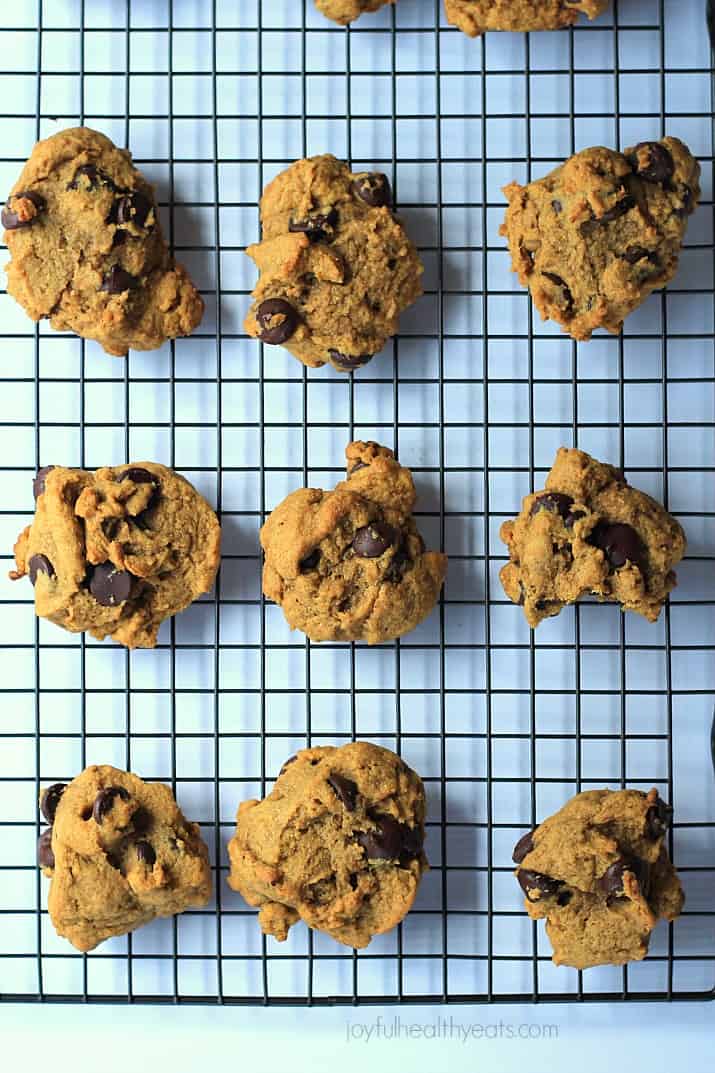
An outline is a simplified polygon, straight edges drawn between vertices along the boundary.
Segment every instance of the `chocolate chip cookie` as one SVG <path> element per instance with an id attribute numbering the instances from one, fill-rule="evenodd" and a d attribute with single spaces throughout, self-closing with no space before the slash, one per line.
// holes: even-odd
<path id="1" fill-rule="evenodd" d="M 500 536 L 509 549 L 510 561 L 500 572 L 501 583 L 509 599 L 522 606 L 529 625 L 535 627 L 546 617 L 557 615 L 564 606 L 590 593 L 602 601 L 620 602 L 622 609 L 637 612 L 653 623 L 658 618 L 662 605 L 677 582 L 674 568 L 686 551 L 686 537 L 680 525 L 662 506 L 645 493 L 629 486 L 622 472 L 610 465 L 599 462 L 581 450 L 560 448 L 543 490 L 524 497 L 520 515 L 501 524 Z"/>
<path id="2" fill-rule="evenodd" d="M 500 233 L 508 238 L 513 270 L 528 289 L 543 320 L 556 320 L 573 339 L 588 340 L 597 327 L 618 334 L 626 316 L 639 306 L 652 291 L 667 284 L 675 275 L 689 215 L 695 211 L 700 195 L 700 166 L 678 138 L 666 137 L 661 141 L 643 142 L 621 153 L 601 147 L 582 150 L 544 178 L 522 186 L 515 182 L 503 189 L 509 204 Z"/>
<path id="3" fill-rule="evenodd" d="M 146 462 L 125 466 L 101 468 L 95 472 L 51 466 L 40 469 L 32 486 L 37 503 L 33 522 L 20 535 L 14 549 L 17 568 L 10 576 L 15 579 L 28 575 L 34 587 L 36 613 L 72 632 L 87 631 L 100 640 L 107 636 L 129 648 L 154 646 L 161 621 L 183 610 L 213 584 L 220 560 L 220 527 L 212 508 L 185 478 L 158 463 Z"/>
<path id="4" fill-rule="evenodd" d="M 201 323 L 203 302 L 183 267 L 173 261 L 161 230 L 153 188 L 133 166 L 130 152 L 117 149 L 105 135 L 87 128 L 67 129 L 37 144 L 10 195 L 1 216 L 11 260 L 7 267 L 8 290 L 34 321 L 49 318 L 52 328 L 97 340 L 108 354 L 125 355 L 129 349 L 150 350 L 175 337 L 188 335 Z"/>
<path id="5" fill-rule="evenodd" d="M 398 329 L 399 316 L 421 294 L 420 277 L 423 269 L 416 251 L 391 209 L 392 195 L 387 176 L 376 172 L 351 173 L 347 165 L 329 154 L 297 162 L 270 182 L 261 199 L 262 241 L 246 249 L 261 273 L 244 326 L 248 334 L 269 344 L 282 345 L 307 366 L 319 367 L 329 362 L 338 371 L 349 372 L 366 364 Z"/>
<path id="6" fill-rule="evenodd" d="M 125 934 L 158 917 L 172 916 L 190 907 L 204 906 L 211 895 L 211 874 L 206 847 L 201 838 L 198 825 L 186 820 L 167 785 L 145 782 L 136 775 L 105 765 L 88 767 L 69 784 L 56 783 L 43 790 L 40 800 L 41 812 L 50 825 L 38 840 L 38 862 L 45 875 L 51 879 L 48 901 L 49 914 L 57 933 L 82 951 L 90 950 L 109 937 Z"/>
<path id="7" fill-rule="evenodd" d="M 426 550 L 412 515 L 416 492 L 410 471 L 395 460 L 392 451 L 371 442 L 354 442 L 346 447 L 348 477 L 331 491 L 309 488 L 294 491 L 273 511 L 262 528 L 260 538 L 265 554 L 262 589 L 267 597 L 280 605 L 291 628 L 298 628 L 314 641 L 367 641 L 370 645 L 393 639 L 413 629 L 429 614 L 438 598 L 446 572 L 447 556 Z"/>
<path id="8" fill-rule="evenodd" d="M 316 7 L 323 14 L 342 25 L 347 25 L 364 13 L 375 12 L 385 5 L 396 2 L 393 0 L 315 0 Z"/>
<path id="9" fill-rule="evenodd" d="M 228 882 L 251 906 L 260 906 L 259 921 L 263 932 L 284 941 L 292 924 L 301 919 L 312 928 L 325 932 L 342 944 L 362 949 L 375 935 L 391 930 L 411 909 L 421 877 L 428 867 L 423 850 L 425 802 L 423 785 L 418 775 L 390 750 L 365 742 L 356 742 L 339 747 L 320 747 L 304 749 L 284 763 L 271 793 L 263 801 L 247 800 L 238 807 L 236 836 L 229 842 L 230 872 Z"/>
<path id="10" fill-rule="evenodd" d="M 445 11 L 449 22 L 470 36 L 477 36 L 489 30 L 512 31 L 534 31 L 558 29 L 574 24 L 581 14 L 593 19 L 606 10 L 611 0 L 445 0 Z"/>
<path id="11" fill-rule="evenodd" d="M 518 866 L 515 875 L 525 895 L 525 908 L 532 919 L 546 918 L 546 931 L 552 945 L 554 963 L 581 969 L 604 964 L 620 965 L 646 957 L 651 932 L 660 919 L 673 920 L 680 914 L 685 898 L 665 845 L 665 835 L 673 812 L 660 798 L 655 788 L 646 794 L 640 791 L 601 789 L 576 794 L 562 809 L 517 842 L 512 858 Z"/>

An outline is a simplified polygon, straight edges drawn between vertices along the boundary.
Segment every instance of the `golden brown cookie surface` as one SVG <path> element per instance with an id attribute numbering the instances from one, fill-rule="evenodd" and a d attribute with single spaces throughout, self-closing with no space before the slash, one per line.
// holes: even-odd
<path id="1" fill-rule="evenodd" d="M 610 0 L 445 0 L 445 9 L 448 21 L 470 36 L 477 36 L 489 30 L 514 31 L 522 32 L 558 29 L 574 24 L 582 14 L 593 20 L 609 6 Z"/>
<path id="2" fill-rule="evenodd" d="M 392 929 L 410 910 L 427 863 L 423 852 L 425 803 L 423 786 L 419 776 L 391 751 L 364 741 L 341 746 L 304 749 L 284 764 L 272 791 L 263 801 L 245 800 L 238 809 L 236 834 L 229 844 L 230 867 L 229 884 L 253 906 L 260 906 L 259 921 L 263 931 L 283 942 L 291 925 L 300 919 L 348 946 L 364 948 L 375 935 Z"/>
<path id="3" fill-rule="evenodd" d="M 88 631 L 97 639 L 108 636 L 127 647 L 154 647 L 160 622 L 182 610 L 212 586 L 220 558 L 220 527 L 214 511 L 184 477 L 155 462 L 143 462 L 124 466 L 103 468 L 94 472 L 60 467 L 44 467 L 34 481 L 36 508 L 34 522 L 21 533 L 15 546 L 17 570 L 12 577 L 28 575 L 34 586 L 36 614 L 74 632 Z"/>
<path id="4" fill-rule="evenodd" d="M 332 491 L 300 488 L 275 508 L 261 529 L 260 540 L 265 553 L 263 592 L 281 606 L 291 628 L 298 628 L 314 641 L 366 640 L 370 645 L 393 639 L 413 629 L 435 607 L 446 571 L 446 555 L 426 550 L 412 515 L 416 495 L 410 471 L 395 460 L 391 451 L 372 442 L 356 442 L 347 446 L 348 477 Z"/>
<path id="5" fill-rule="evenodd" d="M 51 880 L 47 906 L 56 931 L 81 951 L 91 950 L 108 937 L 124 934 L 158 917 L 168 916 L 207 902 L 211 892 L 211 876 L 207 849 L 200 836 L 198 825 L 186 820 L 167 785 L 145 782 L 137 776 L 106 765 L 88 767 L 69 784 L 54 784 L 41 794 L 41 809 L 50 826 L 41 837 L 38 849 L 39 865 Z"/>
<path id="6" fill-rule="evenodd" d="M 516 843 L 513 858 L 518 867 L 515 874 L 525 895 L 525 909 L 533 919 L 546 918 L 546 930 L 553 947 L 553 962 L 581 969 L 603 964 L 621 965 L 646 956 L 650 935 L 659 919 L 674 920 L 680 913 L 684 899 L 680 881 L 668 857 L 664 839 L 673 812 L 653 789 L 647 794 L 637 790 L 602 790 L 586 791 L 575 796 L 562 809 Z"/>
<path id="7" fill-rule="evenodd" d="M 680 140 L 668 137 L 659 142 L 646 142 L 625 150 L 624 154 L 600 146 L 583 150 L 545 177 L 523 186 L 513 183 L 503 189 L 509 203 L 500 233 L 508 238 L 513 270 L 528 289 L 543 320 L 556 320 L 575 340 L 588 340 L 598 327 L 618 334 L 626 316 L 639 306 L 652 291 L 667 284 L 675 275 L 688 218 L 698 204 L 700 166 Z"/>
<path id="8" fill-rule="evenodd" d="M 366 364 L 398 329 L 399 315 L 420 296 L 422 266 L 416 251 L 391 209 L 392 196 L 388 179 L 380 173 L 352 173 L 347 166 L 329 154 L 297 162 L 270 182 L 261 199 L 262 241 L 246 249 L 261 273 L 244 326 L 248 334 L 269 344 L 282 345 L 307 366 L 319 367 L 329 362 L 340 371 L 350 371 Z"/>
<path id="9" fill-rule="evenodd" d="M 109 354 L 124 355 L 129 349 L 150 350 L 161 346 L 167 339 L 190 334 L 201 323 L 203 302 L 183 267 L 174 262 L 162 235 L 153 188 L 133 166 L 130 153 L 116 148 L 106 136 L 85 127 L 65 130 L 37 144 L 10 195 L 1 217 L 12 260 L 7 267 L 8 291 L 34 320 L 49 318 L 53 328 L 97 340 Z"/>
<path id="10" fill-rule="evenodd" d="M 686 552 L 686 539 L 680 524 L 652 497 L 628 485 L 621 471 L 578 450 L 561 448 L 547 478 L 545 490 L 525 496 L 519 516 L 502 524 L 499 535 L 509 548 L 510 562 L 501 569 L 500 578 L 506 594 L 514 603 L 523 604 L 525 617 L 532 627 L 588 593 L 602 600 L 619 602 L 624 610 L 634 611 L 655 622 L 667 597 L 676 584 L 674 568 Z"/>
<path id="11" fill-rule="evenodd" d="M 323 14 L 342 25 L 347 25 L 364 13 L 375 12 L 387 4 L 394 3 L 396 0 L 315 0 L 317 9 Z"/>

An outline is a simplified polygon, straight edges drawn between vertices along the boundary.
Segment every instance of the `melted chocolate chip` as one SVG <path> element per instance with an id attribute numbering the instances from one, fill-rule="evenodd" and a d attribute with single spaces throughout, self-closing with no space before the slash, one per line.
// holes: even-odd
<path id="1" fill-rule="evenodd" d="M 571 316 L 574 307 L 573 296 L 569 287 L 561 277 L 553 273 L 547 272 L 541 272 L 543 276 L 562 289 L 565 303 L 565 312 L 567 316 Z"/>
<path id="2" fill-rule="evenodd" d="M 29 191 L 22 191 L 10 197 L 0 216 L 2 224 L 7 230 L 15 230 L 31 226 L 36 222 L 38 215 L 46 209 L 46 203 L 43 197 L 36 193 Z M 26 218 L 10 207 L 10 202 L 21 199 L 29 200 L 35 207 L 36 213 Z"/>
<path id="3" fill-rule="evenodd" d="M 33 496 L 36 501 L 42 493 L 43 494 L 45 490 L 45 482 L 47 474 L 56 467 L 49 465 L 39 469 L 33 481 Z"/>
<path id="4" fill-rule="evenodd" d="M 406 824 L 400 823 L 390 816 L 370 812 L 370 819 L 377 825 L 377 831 L 357 832 L 357 842 L 364 849 L 368 859 L 399 860 L 402 864 L 420 855 L 422 848 L 422 836 L 419 828 L 411 828 Z"/>
<path id="5" fill-rule="evenodd" d="M 519 864 L 523 861 L 527 854 L 531 852 L 534 848 L 533 837 L 533 830 L 522 836 L 518 841 L 514 847 L 512 855 L 512 859 L 515 863 Z"/>
<path id="6" fill-rule="evenodd" d="M 116 476 L 115 481 L 120 482 L 126 479 L 131 480 L 134 484 L 151 483 L 156 483 L 156 477 L 143 467 L 131 467 L 124 470 Z"/>
<path id="7" fill-rule="evenodd" d="M 113 607 L 127 600 L 131 592 L 133 576 L 130 572 L 117 569 L 112 562 L 106 562 L 93 567 L 91 574 L 89 588 L 92 595 L 101 606 Z"/>
<path id="8" fill-rule="evenodd" d="M 110 213 L 109 221 L 122 225 L 132 223 L 139 228 L 143 228 L 153 207 L 152 201 L 139 191 L 132 194 L 124 196 L 115 202 Z"/>
<path id="9" fill-rule="evenodd" d="M 526 896 L 531 902 L 542 896 L 552 896 L 558 893 L 563 884 L 561 881 L 538 872 L 527 869 L 518 869 L 517 874 L 517 879 Z M 536 898 L 532 897 L 533 891 L 537 894 Z"/>
<path id="10" fill-rule="evenodd" d="M 61 798 L 67 787 L 67 783 L 56 783 L 48 787 L 44 792 L 42 796 L 40 807 L 42 813 L 49 824 L 53 824 L 57 807 Z"/>
<path id="11" fill-rule="evenodd" d="M 337 210 L 333 208 L 326 213 L 317 213 L 311 216 L 295 220 L 289 220 L 289 232 L 305 233 L 310 242 L 324 241 L 328 236 L 327 229 L 335 228 L 338 218 Z"/>
<path id="12" fill-rule="evenodd" d="M 563 207 L 561 201 L 557 199 L 553 199 L 551 203 L 554 212 L 558 214 L 562 212 Z"/>
<path id="13" fill-rule="evenodd" d="M 100 291 L 113 295 L 117 295 L 136 288 L 138 284 L 138 279 L 119 266 L 114 264 L 105 275 L 102 283 L 100 287 Z"/>
<path id="14" fill-rule="evenodd" d="M 668 149 L 659 142 L 640 142 L 635 148 L 633 152 L 628 158 L 629 163 L 634 171 L 642 180 L 663 185 L 669 184 L 675 169 L 673 158 Z M 647 159 L 645 165 L 639 162 L 644 153 Z"/>
<path id="15" fill-rule="evenodd" d="M 385 580 L 397 584 L 402 581 L 406 567 L 411 561 L 407 549 L 403 543 L 397 550 L 394 555 L 385 576 Z"/>
<path id="16" fill-rule="evenodd" d="M 45 829 L 38 840 L 37 849 L 37 855 L 38 863 L 41 868 L 53 869 L 55 865 L 55 859 L 51 844 L 52 840 L 52 827 Z"/>
<path id="17" fill-rule="evenodd" d="M 356 531 L 352 544 L 352 547 L 356 555 L 363 558 L 375 558 L 381 556 L 394 542 L 397 533 L 392 527 L 383 522 L 372 522 Z"/>
<path id="18" fill-rule="evenodd" d="M 135 848 L 138 860 L 145 864 L 151 869 L 156 861 L 156 852 L 150 843 L 145 840 L 141 840 L 136 843 Z"/>
<path id="19" fill-rule="evenodd" d="M 320 549 L 315 548 L 311 553 L 299 562 L 299 568 L 301 573 L 309 572 L 315 569 L 321 557 Z"/>
<path id="20" fill-rule="evenodd" d="M 351 185 L 354 195 L 371 207 L 389 206 L 392 200 L 391 187 L 385 174 L 377 172 L 371 172 L 358 176 Z"/>
<path id="21" fill-rule="evenodd" d="M 370 354 L 353 356 L 344 354 L 331 348 L 328 352 L 330 359 L 339 370 L 343 371 L 347 371 L 364 366 L 371 360 L 374 355 Z"/>
<path id="22" fill-rule="evenodd" d="M 30 580 L 34 587 L 36 583 L 38 573 L 45 573 L 51 578 L 56 577 L 54 568 L 50 560 L 42 554 L 38 554 L 31 557 L 28 564 L 28 569 Z"/>
<path id="23" fill-rule="evenodd" d="M 594 529 L 589 538 L 590 543 L 603 550 L 611 566 L 615 569 L 622 567 L 629 561 L 639 568 L 643 572 L 642 562 L 644 551 L 639 535 L 632 527 L 626 524 L 601 522 Z"/>
<path id="24" fill-rule="evenodd" d="M 573 500 L 570 496 L 556 492 L 548 492 L 537 497 L 534 501 L 529 514 L 533 516 L 542 511 L 547 511 L 554 514 L 558 514 L 565 519 L 569 513 Z"/>
<path id="25" fill-rule="evenodd" d="M 645 824 L 645 836 L 655 841 L 662 836 L 671 824 L 673 815 L 673 808 L 659 797 L 658 797 L 655 804 L 649 807 L 646 813 Z"/>
<path id="26" fill-rule="evenodd" d="M 298 324 L 298 316 L 293 307 L 285 300 L 278 298 L 264 300 L 256 309 L 256 319 L 260 329 L 259 338 L 265 343 L 273 345 L 281 344 L 289 339 L 294 333 Z"/>
<path id="27" fill-rule="evenodd" d="M 636 205 L 635 199 L 630 195 L 626 195 L 614 204 L 614 206 L 599 217 L 594 217 L 580 225 L 580 231 L 582 236 L 586 237 L 592 234 L 602 227 L 624 215 Z"/>
<path id="28" fill-rule="evenodd" d="M 99 170 L 93 165 L 83 165 L 76 170 L 73 180 L 68 184 L 67 189 L 76 190 L 80 188 L 80 182 L 79 180 L 83 178 L 87 180 L 87 190 L 94 191 L 98 186 L 104 185 L 115 191 L 119 190 L 107 174 Z"/>
<path id="29" fill-rule="evenodd" d="M 650 260 L 654 255 L 649 251 L 643 247 L 639 246 L 633 246 L 627 248 L 625 252 L 620 257 L 630 265 L 634 265 L 640 261 L 646 259 Z"/>
<path id="30" fill-rule="evenodd" d="M 368 468 L 368 463 L 361 460 L 358 460 L 351 468 L 349 471 L 348 476 L 351 476 L 355 473 L 364 468 Z"/>
<path id="31" fill-rule="evenodd" d="M 338 773 L 334 772 L 327 779 L 328 783 L 338 799 L 342 803 L 346 810 L 351 812 L 355 811 L 358 789 L 356 783 Z"/>
<path id="32" fill-rule="evenodd" d="M 139 835 L 146 833 L 152 824 L 152 818 L 147 809 L 140 807 L 132 814 L 132 825 L 135 833 Z"/>
<path id="33" fill-rule="evenodd" d="M 108 813 L 112 810 L 115 798 L 118 797 L 124 801 L 129 801 L 129 793 L 125 788 L 118 786 L 112 786 L 100 790 L 97 795 L 93 806 L 92 813 L 93 818 L 97 824 L 101 825 Z"/>
<path id="34" fill-rule="evenodd" d="M 569 511 L 564 518 L 564 523 L 567 529 L 573 528 L 576 521 L 584 517 L 585 517 L 585 512 L 576 510 L 577 511 Z"/>
<path id="35" fill-rule="evenodd" d="M 282 775 L 289 765 L 293 764 L 297 759 L 297 755 L 293 755 L 286 760 L 281 767 L 279 772 L 279 776 Z"/>
<path id="36" fill-rule="evenodd" d="M 624 875 L 627 870 L 635 876 L 642 895 L 647 896 L 649 884 L 650 872 L 648 863 L 636 857 L 621 857 L 615 861 L 597 881 L 598 888 L 609 900 L 625 895 Z"/>

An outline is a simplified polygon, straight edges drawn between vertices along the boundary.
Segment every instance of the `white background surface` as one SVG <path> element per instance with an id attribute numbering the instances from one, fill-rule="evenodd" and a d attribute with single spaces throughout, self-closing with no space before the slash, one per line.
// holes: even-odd
<path id="1" fill-rule="evenodd" d="M 531 775 L 537 818 L 558 807 L 577 785 L 658 784 L 676 806 L 675 857 L 685 880 L 689 912 L 674 929 L 676 989 L 712 987 L 715 934 L 713 911 L 715 801 L 706 743 L 715 686 L 713 584 L 713 424 L 713 372 L 710 62 L 700 0 L 621 0 L 617 32 L 611 14 L 575 34 L 491 35 L 485 46 L 446 29 L 439 37 L 414 31 L 435 24 L 432 0 L 398 0 L 396 38 L 368 31 L 391 26 L 392 11 L 363 19 L 346 39 L 300 0 L 262 0 L 260 39 L 257 0 L 217 4 L 218 114 L 212 122 L 210 4 L 174 0 L 171 42 L 165 1 L 86 0 L 84 57 L 78 33 L 81 0 L 44 0 L 42 136 L 84 119 L 129 147 L 158 188 L 168 229 L 208 300 L 201 336 L 121 363 L 41 326 L 38 451 L 34 436 L 34 345 L 30 324 L 12 300 L 0 295 L 6 364 L 17 382 L 2 386 L 0 421 L 26 423 L 3 430 L 6 472 L 2 547 L 31 516 L 30 475 L 37 463 L 97 464 L 151 456 L 183 470 L 215 502 L 221 485 L 225 540 L 219 610 L 209 598 L 162 631 L 162 650 L 131 655 L 40 627 L 41 679 L 35 683 L 31 648 L 4 652 L 4 686 L 37 690 L 41 753 L 35 765 L 35 694 L 7 696 L 1 725 L 28 735 L 3 744 L 3 769 L 18 781 L 0 784 L 1 815 L 22 825 L 2 831 L 0 905 L 14 913 L 0 917 L 0 986 L 7 991 L 35 989 L 34 961 L 1 957 L 35 950 L 35 903 L 45 899 L 33 869 L 36 782 L 68 778 L 87 761 L 129 763 L 145 777 L 175 779 L 179 801 L 199 821 L 220 864 L 238 797 L 259 792 L 287 754 L 303 743 L 309 717 L 315 743 L 357 734 L 395 746 L 426 777 L 432 822 L 427 845 L 434 868 L 402 933 L 406 992 L 440 991 L 441 953 L 442 864 L 446 863 L 448 908 L 497 911 L 489 934 L 481 917 L 451 915 L 449 938 L 449 962 L 452 989 L 483 990 L 487 941 L 493 945 L 495 993 L 530 989 L 532 942 L 538 933 L 539 985 L 544 992 L 576 989 L 576 974 L 551 967 L 544 937 L 525 922 L 510 871 L 509 846 L 532 820 Z M 5 1055 L 52 1049 L 54 1068 L 96 1069 L 170 1067 L 192 1069 L 215 1054 L 261 1069 L 408 1068 L 598 1068 L 617 1059 L 655 1070 L 712 1065 L 712 1006 L 539 1006 L 353 1010 L 0 1008 Z M 266 181 L 295 157 L 328 150 L 390 172 L 407 226 L 424 253 L 426 295 L 402 321 L 401 339 L 351 381 L 326 369 L 306 372 L 285 351 L 261 349 L 238 334 L 254 272 L 240 249 L 257 236 L 256 198 Z M 597 142 L 626 145 L 661 133 L 682 136 L 704 163 L 704 203 L 692 221 L 677 281 L 628 319 L 623 341 L 600 338 L 577 348 L 549 325 L 535 324 L 496 233 L 504 209 L 499 187 L 510 179 L 540 174 L 573 150 Z M 260 514 L 303 480 L 326 484 L 338 477 L 342 450 L 352 434 L 393 444 L 416 474 L 424 534 L 452 554 L 444 607 L 400 646 L 310 649 L 311 694 L 302 698 L 306 660 L 303 640 L 290 636 L 277 609 L 257 604 L 260 567 L 255 536 Z M 666 500 L 688 529 L 689 550 L 669 612 L 655 628 L 589 603 L 540 626 L 534 652 L 535 771 L 530 771 L 530 634 L 495 582 L 503 553 L 496 530 L 576 431 L 578 445 L 626 466 L 631 482 Z M 216 933 L 212 909 L 140 931 L 132 950 L 153 956 L 134 963 L 134 991 L 172 992 L 171 952 L 183 954 L 178 985 L 184 994 L 211 992 L 215 977 Z M 2 184 L 9 189 L 35 139 L 35 33 L 5 33 L 4 99 Z M 375 1042 L 378 1013 L 386 1023 L 432 1024 L 444 1015 L 463 1025 L 556 1024 L 559 1040 Z M 220 876 L 224 954 L 260 953 L 256 921 Z M 270 964 L 270 993 L 303 995 L 306 934 L 297 930 Z M 32 644 L 36 630 L 29 593 L 2 583 L 1 641 Z M 127 991 L 126 939 L 106 943 L 87 963 L 92 991 Z M 395 934 L 372 944 L 385 961 L 360 960 L 361 992 L 393 992 Z M 663 988 L 668 932 L 660 928 L 649 960 L 628 970 L 631 987 Z M 82 960 L 47 957 L 43 966 L 47 991 L 82 991 Z M 315 994 L 350 994 L 352 960 L 315 962 Z M 218 397 L 213 201 L 220 200 L 223 393 Z M 259 963 L 225 961 L 226 993 L 256 994 Z M 444 681 L 446 760 L 441 770 L 438 705 L 436 644 L 442 620 L 447 651 Z M 494 872 L 486 877 L 483 779 L 497 777 L 492 797 Z M 670 639 L 675 751 L 667 749 L 668 706 L 647 692 L 667 683 L 666 642 Z M 211 638 L 220 614 L 220 689 L 247 688 L 214 701 Z M 621 988 L 621 971 L 604 969 L 585 974 L 585 990 Z M 35 25 L 34 3 L 0 16 L 4 27 Z M 485 701 L 484 628 L 490 616 L 492 704 Z M 436 87 L 441 97 L 442 211 L 438 211 Z M 260 456 L 260 403 L 271 426 L 262 437 L 266 466 L 258 475 L 243 472 Z M 444 787 L 449 825 L 445 863 L 436 824 Z M 67 953 L 43 917 L 42 954 Z M 264 667 L 251 647 L 263 623 L 268 647 Z M 257 714 L 261 691 L 267 698 L 267 734 L 261 743 Z M 658 74 L 661 15 L 665 20 L 666 81 Z M 441 281 L 444 317 L 443 350 L 436 346 Z M 125 18 L 130 24 L 130 80 L 125 74 Z M 571 651 L 578 622 L 582 647 L 578 671 Z M 216 473 L 218 413 L 224 472 Z M 316 936 L 317 953 L 335 954 L 335 946 Z M 399 665 L 402 695 L 396 724 L 395 683 Z M 308 79 L 302 100 L 302 26 Z M 573 737 L 577 724 L 586 735 L 577 758 Z M 352 709 L 348 688 L 354 670 L 359 691 Z M 486 547 L 483 510 L 488 487 L 490 514 Z M 482 343 L 485 312 L 496 339 Z M 636 739 L 621 747 L 621 719 Z M 443 445 L 435 427 L 441 413 L 447 425 Z M 666 407 L 671 429 L 664 445 L 661 430 Z M 223 780 L 215 816 L 213 778 Z M 491 583 L 485 612 L 485 550 Z M 445 387 L 435 388 L 441 353 Z M 302 409 L 310 426 L 304 453 Z M 434 249 L 441 221 L 444 253 Z M 170 45 L 174 78 L 165 77 Z M 264 167 L 255 167 L 259 135 Z"/>

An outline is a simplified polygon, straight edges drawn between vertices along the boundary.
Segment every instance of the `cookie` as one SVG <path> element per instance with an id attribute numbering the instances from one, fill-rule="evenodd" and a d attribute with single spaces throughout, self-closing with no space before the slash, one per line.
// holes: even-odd
<path id="1" fill-rule="evenodd" d="M 527 622 L 534 628 L 546 617 L 557 615 L 563 607 L 590 593 L 602 601 L 620 602 L 622 609 L 636 612 L 654 623 L 668 595 L 678 582 L 673 568 L 686 552 L 686 537 L 680 525 L 661 505 L 645 493 L 629 486 L 621 470 L 595 460 L 581 450 L 560 448 L 543 490 L 524 497 L 519 517 L 502 523 L 500 537 L 508 547 L 510 559 L 499 574 L 506 595 L 515 603 L 522 605 Z"/>
<path id="2" fill-rule="evenodd" d="M 412 907 L 422 875 L 429 868 L 423 850 L 425 805 L 424 788 L 419 776 L 391 751 L 364 741 L 341 746 L 306 748 L 285 762 L 271 793 L 263 801 L 245 800 L 238 808 L 236 833 L 229 843 L 230 871 L 228 882 L 250 905 L 260 907 L 259 922 L 264 933 L 284 942 L 291 925 L 302 919 L 309 927 L 326 933 L 342 944 L 357 948 L 367 947 L 373 936 L 392 930 Z"/>
<path id="3" fill-rule="evenodd" d="M 86 631 L 99 640 L 107 636 L 129 648 L 154 646 L 161 621 L 181 611 L 212 586 L 220 561 L 220 527 L 212 508 L 185 478 L 158 463 L 146 462 L 90 471 L 49 466 L 40 470 L 33 484 L 36 506 L 34 520 L 20 535 L 14 549 L 17 569 L 10 576 L 15 580 L 27 574 L 34 587 L 36 614 L 72 632 Z"/>
<path id="4" fill-rule="evenodd" d="M 158 917 L 172 916 L 186 909 L 205 905 L 211 895 L 211 874 L 206 847 L 201 838 L 198 825 L 186 820 L 167 785 L 145 782 L 136 775 L 105 765 L 88 767 L 69 784 L 57 783 L 44 789 L 40 799 L 42 813 L 51 826 L 44 831 L 38 843 L 38 863 L 51 882 L 48 898 L 49 915 L 57 932 L 81 951 L 91 950 L 107 938 L 125 934 Z"/>
<path id="5" fill-rule="evenodd" d="M 296 162 L 268 185 L 261 200 L 262 241 L 246 250 L 261 272 L 244 326 L 248 334 L 268 344 L 282 345 L 307 366 L 318 367 L 328 363 L 344 373 L 365 365 L 398 329 L 399 315 L 421 295 L 420 277 L 423 269 L 415 249 L 391 209 L 392 195 L 387 177 L 378 172 L 354 172 L 330 154 Z"/>
<path id="6" fill-rule="evenodd" d="M 347 25 L 364 13 L 375 12 L 387 4 L 394 3 L 396 0 L 315 0 L 316 7 L 321 13 L 342 25 Z"/>
<path id="7" fill-rule="evenodd" d="M 675 137 L 656 142 L 644 142 L 621 153 L 601 147 L 582 150 L 544 178 L 522 186 L 515 182 L 503 188 L 509 204 L 500 233 L 507 237 L 513 270 L 529 291 L 542 320 L 554 320 L 575 340 L 589 340 L 594 329 L 603 328 L 614 334 L 620 332 L 624 319 L 656 289 L 666 285 L 675 275 L 689 215 L 695 211 L 700 195 L 700 167 L 685 145 Z"/>
<path id="8" fill-rule="evenodd" d="M 593 20 L 609 7 L 610 0 L 445 0 L 445 9 L 448 22 L 470 36 L 477 36 L 489 30 L 526 32 L 558 29 L 573 25 L 582 14 Z"/>
<path id="9" fill-rule="evenodd" d="M 546 931 L 552 945 L 554 963 L 581 969 L 605 964 L 620 965 L 646 957 L 651 932 L 660 919 L 675 920 L 683 907 L 684 897 L 679 878 L 669 859 L 664 839 L 673 811 L 659 798 L 656 788 L 649 791 L 600 789 L 577 794 L 563 808 L 517 842 L 512 858 L 518 866 L 515 875 L 525 895 L 525 907 L 531 919 L 546 919 Z"/>
<path id="10" fill-rule="evenodd" d="M 133 166 L 130 152 L 117 149 L 105 135 L 84 127 L 65 130 L 37 144 L 9 196 L 1 216 L 11 260 L 7 267 L 8 291 L 35 321 L 49 318 L 52 328 L 98 341 L 108 354 L 125 355 L 129 349 L 148 350 L 160 347 L 167 339 L 188 335 L 199 325 L 203 314 L 203 302 L 183 266 L 175 263 L 163 238 L 153 188 Z"/>
<path id="11" fill-rule="evenodd" d="M 412 515 L 416 496 L 411 472 L 395 460 L 392 451 L 371 442 L 354 442 L 346 448 L 348 477 L 331 491 L 306 487 L 290 494 L 271 514 L 259 533 L 264 552 L 263 591 L 268 598 L 281 605 L 290 628 L 299 629 L 314 641 L 366 641 L 370 645 L 393 639 L 413 630 L 429 613 L 437 602 L 446 572 L 447 556 L 426 550 Z"/>

